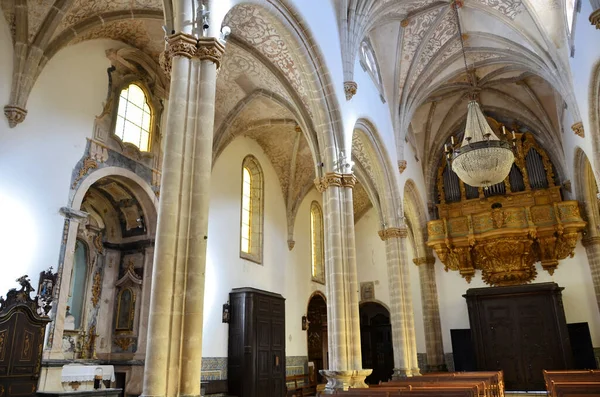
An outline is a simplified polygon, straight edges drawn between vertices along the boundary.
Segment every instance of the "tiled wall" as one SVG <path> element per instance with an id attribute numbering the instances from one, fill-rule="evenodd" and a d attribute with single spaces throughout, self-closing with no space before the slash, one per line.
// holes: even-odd
<path id="1" fill-rule="evenodd" d="M 201 379 L 202 381 L 221 380 L 227 380 L 227 357 L 203 357 L 202 362 Z M 288 356 L 286 359 L 286 376 L 294 375 L 298 375 L 307 373 L 307 364 L 308 360 L 306 356 Z"/>

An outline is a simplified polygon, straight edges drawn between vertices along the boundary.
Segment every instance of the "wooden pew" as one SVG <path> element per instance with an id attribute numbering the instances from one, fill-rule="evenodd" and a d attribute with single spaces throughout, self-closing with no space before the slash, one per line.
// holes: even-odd
<path id="1" fill-rule="evenodd" d="M 576 391 L 585 389 L 578 386 L 578 385 L 585 384 L 595 390 L 594 384 L 600 383 L 600 370 L 554 370 L 550 371 L 544 370 L 543 373 L 546 385 L 546 388 L 550 397 L 559 395 L 556 389 L 557 384 L 561 386 L 561 392 L 563 396 L 572 395 L 572 396 L 583 395 L 591 395 Z M 570 392 L 574 394 L 563 394 Z"/>
<path id="2" fill-rule="evenodd" d="M 489 386 L 488 395 L 495 397 L 504 397 L 504 390 L 503 371 L 479 371 L 475 372 L 450 372 L 428 373 L 421 376 L 421 378 L 428 379 L 437 379 L 444 380 L 442 379 L 465 380 L 480 380 L 486 382 Z"/>
<path id="3" fill-rule="evenodd" d="M 465 379 L 458 379 L 452 378 L 451 380 L 434 378 L 432 379 L 421 379 L 421 377 L 412 377 L 414 378 L 409 378 L 382 383 L 379 385 L 373 385 L 369 388 L 379 389 L 377 388 L 386 388 L 386 389 L 398 387 L 411 389 L 432 388 L 446 388 L 450 389 L 455 388 L 466 388 L 473 389 L 477 397 L 492 397 L 490 384 L 480 379 L 475 380 Z"/>
<path id="4" fill-rule="evenodd" d="M 406 387 L 386 388 L 350 389 L 347 391 L 339 391 L 334 394 L 346 397 L 477 397 L 477 392 L 475 388 L 465 387 L 430 386 L 426 387 Z"/>
<path id="5" fill-rule="evenodd" d="M 286 376 L 287 397 L 297 397 L 316 396 L 316 385 L 310 383 L 310 378 L 308 374 L 304 374 L 300 375 Z"/>
<path id="6" fill-rule="evenodd" d="M 553 392 L 552 396 L 561 397 L 572 397 L 595 396 L 600 396 L 600 382 L 552 382 L 552 386 Z"/>

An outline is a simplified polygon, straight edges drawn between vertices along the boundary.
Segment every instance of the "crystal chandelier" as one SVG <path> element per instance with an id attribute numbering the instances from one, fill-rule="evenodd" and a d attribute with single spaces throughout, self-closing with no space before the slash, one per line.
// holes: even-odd
<path id="1" fill-rule="evenodd" d="M 487 122 L 476 100 L 471 100 L 468 105 L 468 112 L 464 137 L 460 148 L 456 149 L 445 146 L 447 157 L 451 164 L 452 169 L 463 182 L 474 187 L 487 187 L 503 181 L 510 172 L 515 157 L 509 142 L 500 140 L 494 133 Z"/>
<path id="2" fill-rule="evenodd" d="M 462 181 L 470 186 L 487 188 L 492 185 L 501 182 L 508 176 L 515 158 L 509 142 L 500 140 L 491 129 L 476 100 L 471 99 L 469 103 L 464 137 L 460 148 L 454 149 L 454 140 L 452 136 L 452 146 L 444 145 L 447 159 L 453 170 Z M 460 37 L 466 74 L 470 76 L 467 64 L 462 33 L 457 9 L 460 5 L 455 2 L 453 6 L 455 13 L 457 25 Z M 513 147 L 515 137 L 513 131 Z M 506 135 L 505 128 L 503 134 Z"/>

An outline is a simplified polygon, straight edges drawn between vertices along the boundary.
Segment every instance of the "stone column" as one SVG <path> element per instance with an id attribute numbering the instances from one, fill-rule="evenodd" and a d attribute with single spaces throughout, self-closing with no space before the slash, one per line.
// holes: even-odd
<path id="1" fill-rule="evenodd" d="M 408 233 L 406 227 L 401 228 L 393 227 L 379 231 L 379 236 L 386 244 L 386 257 L 388 272 L 388 279 L 390 294 L 390 301 L 392 333 L 394 352 L 394 378 L 400 378 L 410 376 L 420 375 L 417 358 L 416 339 L 414 327 L 414 318 L 407 259 L 406 240 Z"/>
<path id="2" fill-rule="evenodd" d="M 366 388 L 365 379 L 373 370 L 362 370 L 362 363 L 359 314 L 359 296 L 356 266 L 352 188 L 357 180 L 352 174 L 328 173 L 323 177 L 315 181 L 318 190 L 323 193 L 326 285 L 328 301 L 327 310 L 329 360 L 327 369 L 320 372 L 328 380 L 324 394 L 333 394 L 337 390 L 346 390 L 350 387 L 357 388 Z"/>
<path id="3" fill-rule="evenodd" d="M 427 372 L 442 371 L 447 371 L 445 363 L 441 325 L 439 307 L 434 265 L 436 261 L 434 255 L 427 255 L 429 256 L 416 258 L 412 260 L 419 268 L 422 303 L 427 359 Z"/>
<path id="4" fill-rule="evenodd" d="M 49 327 L 46 349 L 44 356 L 45 359 L 64 359 L 62 340 L 64 331 L 64 324 L 71 284 L 71 278 L 74 262 L 74 254 L 79 226 L 84 222 L 87 221 L 88 213 L 67 207 L 60 208 L 60 214 L 65 217 L 62 246 L 60 254 L 58 276 L 58 285 L 56 286 L 53 306 L 51 315 L 53 320 Z"/>
<path id="5" fill-rule="evenodd" d="M 169 36 L 164 66 L 171 74 L 171 81 L 165 135 L 165 144 L 155 249 L 149 316 L 143 395 L 148 397 L 179 396 L 200 396 L 200 387 L 204 284 L 204 274 L 208 233 L 208 214 L 216 81 L 216 71 L 225 47 L 216 38 L 202 37 L 198 38 L 186 31 L 185 26 L 180 32 Z"/>
<path id="6" fill-rule="evenodd" d="M 596 26 L 597 29 L 600 29 L 600 0 L 590 0 L 590 2 L 592 6 L 593 11 L 590 16 L 589 19 L 592 25 Z"/>
<path id="7" fill-rule="evenodd" d="M 596 297 L 597 304 L 600 311 L 600 236 L 593 236 L 582 240 L 582 244 L 584 245 L 588 259 L 590 270 L 591 270 L 592 280 Z"/>

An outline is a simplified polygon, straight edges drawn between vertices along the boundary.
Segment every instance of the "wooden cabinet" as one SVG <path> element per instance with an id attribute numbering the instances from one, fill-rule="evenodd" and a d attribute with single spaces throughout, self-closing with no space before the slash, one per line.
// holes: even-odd
<path id="1" fill-rule="evenodd" d="M 250 288 L 233 289 L 230 295 L 230 313 L 228 355 L 228 384 L 229 394 L 239 397 L 285 397 L 285 378 L 286 374 L 285 355 L 285 300 L 281 295 Z"/>
<path id="2" fill-rule="evenodd" d="M 465 296 L 469 310 L 469 315 L 478 370 L 503 370 L 506 390 L 546 390 L 542 370 L 569 369 L 572 364 L 572 356 L 562 301 L 561 288 L 555 283 L 540 283 L 528 285 L 469 289 Z"/>

